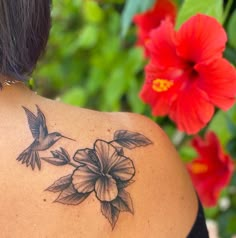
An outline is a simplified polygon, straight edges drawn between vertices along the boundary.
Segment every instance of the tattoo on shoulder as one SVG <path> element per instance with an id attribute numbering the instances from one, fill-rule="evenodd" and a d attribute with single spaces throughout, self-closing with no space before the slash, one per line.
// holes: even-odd
<path id="1" fill-rule="evenodd" d="M 50 192 L 59 193 L 55 201 L 62 204 L 73 205 L 78 205 L 84 201 L 90 194 L 94 194 L 101 205 L 101 212 L 109 221 L 113 229 L 118 219 L 120 212 L 127 212 L 134 213 L 133 203 L 130 195 L 125 189 L 134 182 L 135 168 L 133 161 L 129 158 L 125 156 L 125 149 L 131 150 L 137 147 L 146 146 L 153 143 L 143 135 L 139 133 L 126 130 L 119 130 L 115 132 L 112 141 L 106 141 L 98 138 L 90 148 L 86 148 L 78 149 L 72 158 L 65 149 L 61 147 L 57 150 L 51 152 L 51 156 L 47 157 L 40 157 L 40 151 L 46 151 L 58 141 L 62 138 L 72 140 L 74 140 L 58 132 L 48 132 L 45 115 L 36 104 L 37 111 L 36 115 L 28 109 L 23 107 L 27 117 L 28 125 L 33 137 L 33 142 L 18 156 L 17 160 L 34 170 L 36 166 L 41 171 L 41 160 L 55 166 L 73 166 L 71 174 L 61 177 L 45 190 Z"/>

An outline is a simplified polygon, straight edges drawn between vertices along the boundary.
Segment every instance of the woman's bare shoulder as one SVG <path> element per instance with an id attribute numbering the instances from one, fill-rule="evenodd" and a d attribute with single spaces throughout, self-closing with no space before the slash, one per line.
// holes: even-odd
<path id="1" fill-rule="evenodd" d="M 196 197 L 188 176 L 178 155 L 165 133 L 151 120 L 143 116 L 131 113 L 106 113 L 83 109 L 44 99 L 37 99 L 33 103 L 24 105 L 18 110 L 23 137 L 8 156 L 11 162 L 1 162 L 2 173 L 1 180 L 1 186 L 5 192 L 5 198 L 0 198 L 1 212 L 4 216 L 0 221 L 1 227 L 5 227 L 3 233 L 8 237 L 24 237 L 55 237 L 133 237 L 157 237 L 184 237 L 191 228 L 195 218 L 197 210 Z M 9 167 L 14 167 L 14 176 L 9 174 Z"/>
<path id="2" fill-rule="evenodd" d="M 120 149 L 125 157 L 130 159 L 134 167 L 132 180 L 132 184 L 125 189 L 129 192 L 132 201 L 134 214 L 132 215 L 121 212 L 114 226 L 116 228 L 112 233 L 114 237 L 120 237 L 120 232 L 127 229 L 131 232 L 134 228 L 138 235 L 142 232 L 150 237 L 162 231 L 163 237 L 171 236 L 173 231 L 181 237 L 190 228 L 195 218 L 197 207 L 196 195 L 184 166 L 174 147 L 164 131 L 154 122 L 150 119 L 142 115 L 131 113 L 122 112 L 104 113 L 89 110 L 85 112 L 85 122 L 91 121 L 84 125 L 83 128 L 91 127 L 94 133 L 89 138 L 90 148 L 96 148 L 98 139 L 104 141 L 115 147 Z M 142 227 L 138 232 L 137 227 Z M 80 117 L 82 113 L 78 111 Z M 167 219 L 162 219 L 164 215 Z M 121 221 L 123 217 L 125 222 Z M 136 223 L 132 219 L 136 219 Z M 131 171 L 126 172 L 131 174 Z"/>

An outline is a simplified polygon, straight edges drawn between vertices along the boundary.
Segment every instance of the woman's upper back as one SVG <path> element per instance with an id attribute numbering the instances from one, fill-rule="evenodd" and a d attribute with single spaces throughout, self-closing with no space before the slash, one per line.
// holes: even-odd
<path id="1" fill-rule="evenodd" d="M 0 131 L 1 135 L 0 142 L 0 185 L 2 193 L 0 197 L 0 216 L 1 237 L 31 237 L 35 238 L 42 237 L 99 237 L 186 237 L 194 222 L 197 211 L 197 201 L 194 191 L 184 168 L 174 149 L 164 133 L 152 122 L 148 119 L 139 115 L 123 113 L 103 113 L 73 107 L 42 98 L 27 90 L 20 84 L 12 87 L 7 87 L 0 93 L 0 114 L 1 120 Z"/>

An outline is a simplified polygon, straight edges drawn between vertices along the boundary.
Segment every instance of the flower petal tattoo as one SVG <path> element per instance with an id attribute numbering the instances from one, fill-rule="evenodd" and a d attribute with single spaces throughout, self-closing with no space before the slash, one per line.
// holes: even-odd
<path id="1" fill-rule="evenodd" d="M 27 116 L 28 122 L 34 141 L 28 148 L 21 153 L 17 159 L 27 166 L 30 166 L 34 170 L 36 164 L 39 170 L 41 169 L 41 160 L 55 166 L 63 166 L 68 165 L 73 166 L 73 170 L 71 174 L 65 176 L 60 178 L 45 190 L 59 194 L 55 201 L 56 202 L 69 205 L 78 205 L 84 201 L 89 195 L 93 193 L 101 205 L 101 212 L 109 221 L 113 229 L 119 217 L 120 212 L 127 212 L 134 214 L 133 202 L 130 195 L 125 189 L 134 182 L 135 168 L 133 161 L 124 154 L 124 149 L 134 149 L 138 147 L 151 145 L 153 143 L 142 134 L 125 130 L 119 130 L 114 133 L 113 140 L 107 141 L 99 139 L 95 141 L 92 148 L 78 149 L 72 158 L 65 149 L 61 147 L 60 150 L 51 151 L 51 157 L 40 157 L 38 151 L 46 151 L 60 139 L 63 138 L 71 139 L 56 132 L 48 133 L 45 116 L 37 105 L 37 116 L 27 109 L 23 107 Z"/>

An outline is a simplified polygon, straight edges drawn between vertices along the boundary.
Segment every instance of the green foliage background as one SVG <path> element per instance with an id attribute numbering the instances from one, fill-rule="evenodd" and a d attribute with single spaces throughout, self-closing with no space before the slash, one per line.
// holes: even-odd
<path id="1" fill-rule="evenodd" d="M 122 8 L 122 4 L 107 3 L 99 4 L 95 1 L 69 0 L 59 0 L 54 1 L 53 12 L 53 26 L 46 56 L 34 74 L 35 85 L 40 94 L 52 98 L 59 97 L 63 101 L 75 105 L 103 111 L 118 111 L 122 110 L 143 113 L 146 108 L 139 99 L 138 94 L 143 80 L 141 74 L 144 64 L 141 50 L 137 48 L 131 47 L 135 39 L 133 34 L 122 40 L 120 36 L 120 12 Z"/>
<path id="2" fill-rule="evenodd" d="M 143 11 L 152 5 L 153 0 L 126 0 L 106 0 L 102 1 L 88 0 L 54 0 L 53 5 L 53 21 L 51 34 L 46 54 L 39 64 L 33 76 L 32 86 L 39 94 L 52 99 L 59 99 L 65 103 L 102 111 L 129 111 L 143 114 L 155 120 L 165 130 L 176 146 L 184 161 L 189 161 L 196 157 L 196 153 L 189 145 L 189 137 L 177 131 L 175 125 L 166 118 L 152 118 L 149 107 L 143 104 L 138 95 L 144 80 L 143 70 L 146 63 L 140 48 L 135 47 L 135 29 L 132 25 L 132 16 L 139 11 Z M 232 64 L 236 64 L 236 11 L 232 0 L 226 1 L 224 5 L 222 0 L 206 0 L 202 1 L 190 0 L 180 1 L 176 1 L 179 6 L 179 10 L 176 27 L 177 28 L 192 15 L 201 12 L 213 16 L 222 23 L 227 31 L 229 39 L 225 55 Z M 234 176 L 230 186 L 220 195 L 230 201 L 230 208 L 224 209 L 219 205 L 214 208 L 205 210 L 208 217 L 218 221 L 221 237 L 227 238 L 236 233 L 236 176 Z M 210 129 L 216 132 L 228 153 L 236 159 L 236 106 L 227 112 L 217 111 L 213 119 L 208 126 L 201 134 Z"/>

